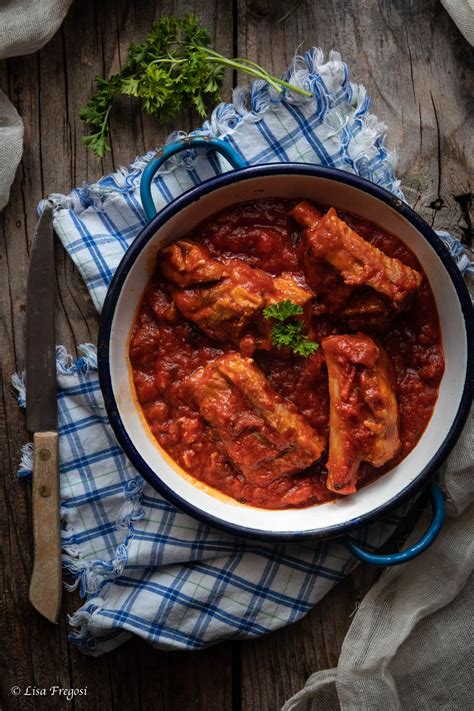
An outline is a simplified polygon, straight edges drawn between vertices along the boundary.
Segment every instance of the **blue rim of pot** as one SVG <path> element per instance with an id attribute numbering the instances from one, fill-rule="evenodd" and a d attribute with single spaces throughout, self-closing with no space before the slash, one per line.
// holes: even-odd
<path id="1" fill-rule="evenodd" d="M 407 204 L 386 190 L 362 178 L 337 169 L 294 163 L 276 163 L 252 166 L 229 171 L 207 180 L 185 192 L 164 208 L 143 228 L 122 259 L 110 283 L 101 314 L 98 343 L 98 367 L 100 384 L 110 422 L 118 441 L 132 464 L 151 486 L 181 510 L 207 524 L 240 537 L 276 542 L 338 538 L 369 524 L 385 515 L 421 490 L 433 476 L 449 454 L 460 435 L 470 409 L 474 386 L 474 314 L 468 290 L 459 271 L 447 249 L 428 224 Z M 462 394 L 456 415 L 446 436 L 432 457 L 415 479 L 389 500 L 368 513 L 341 524 L 314 530 L 272 532 L 231 524 L 201 510 L 172 490 L 145 461 L 135 447 L 122 422 L 112 387 L 109 360 L 109 343 L 116 303 L 126 278 L 136 259 L 146 244 L 165 223 L 184 208 L 215 190 L 243 180 L 277 175 L 282 176 L 301 175 L 319 177 L 339 182 L 367 193 L 393 208 L 411 223 L 428 242 L 440 258 L 450 277 L 457 294 L 463 315 L 467 338 L 467 356 L 466 371 Z"/>

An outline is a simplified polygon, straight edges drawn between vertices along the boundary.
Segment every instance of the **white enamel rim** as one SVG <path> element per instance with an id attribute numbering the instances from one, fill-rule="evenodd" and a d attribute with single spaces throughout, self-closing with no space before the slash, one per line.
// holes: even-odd
<path id="1" fill-rule="evenodd" d="M 190 191 L 166 208 L 146 227 L 122 261 L 111 285 L 104 306 L 99 337 L 99 372 L 107 410 L 117 437 L 134 465 L 153 486 L 179 506 L 201 519 L 235 533 L 267 538 L 322 537 L 338 535 L 369 521 L 391 508 L 421 485 L 446 456 L 458 436 L 468 408 L 472 364 L 471 339 L 467 334 L 469 314 L 467 291 L 451 264 L 451 259 L 434 234 L 430 242 L 430 228 L 401 201 L 366 181 L 339 171 L 294 165 L 242 169 L 206 182 Z M 165 244 L 182 237 L 204 219 L 224 208 L 237 203 L 263 197 L 305 198 L 352 212 L 380 226 L 399 237 L 416 255 L 428 276 L 438 309 L 445 353 L 446 367 L 433 416 L 417 446 L 398 466 L 355 494 L 337 501 L 306 508 L 270 511 L 242 505 L 227 498 L 212 493 L 183 475 L 159 447 L 151 435 L 136 403 L 128 356 L 128 338 L 135 314 L 152 272 L 157 251 Z"/>

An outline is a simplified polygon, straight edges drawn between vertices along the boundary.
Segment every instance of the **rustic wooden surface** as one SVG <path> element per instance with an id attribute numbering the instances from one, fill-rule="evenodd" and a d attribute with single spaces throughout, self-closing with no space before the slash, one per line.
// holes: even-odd
<path id="1" fill-rule="evenodd" d="M 114 708 L 170 710 L 273 710 L 302 686 L 309 673 L 335 665 L 355 606 L 379 574 L 364 565 L 331 592 L 302 622 L 264 638 L 243 643 L 226 643 L 200 653 L 161 653 L 136 640 L 97 660 L 85 657 L 67 643 L 67 614 L 77 608 L 78 598 L 66 593 L 59 627 L 42 620 L 28 604 L 27 591 L 32 565 L 32 535 L 30 486 L 16 480 L 19 447 L 27 440 L 23 415 L 19 410 L 9 383 L 11 373 L 24 367 L 25 286 L 29 250 L 36 220 L 35 204 L 50 192 L 67 192 L 70 187 L 95 178 L 161 142 L 173 126 L 159 126 L 138 111 L 133 101 L 124 101 L 113 117 L 112 153 L 102 162 L 91 156 L 81 142 L 82 126 L 77 113 L 90 95 L 95 74 L 108 74 L 121 65 L 129 42 L 144 38 L 153 20 L 163 14 L 195 10 L 212 33 L 217 50 L 247 56 L 277 73 L 285 69 L 297 47 L 313 45 L 341 50 L 354 79 L 364 83 L 372 97 L 374 112 L 390 126 L 389 143 L 400 155 L 399 172 L 409 199 L 433 227 L 449 229 L 467 242 L 472 237 L 470 211 L 473 171 L 471 107 L 473 52 L 439 4 L 433 0 L 398 0 L 391 2 L 336 0 L 302 1 L 266 0 L 124 1 L 76 0 L 62 28 L 42 52 L 0 63 L 0 85 L 15 103 L 25 123 L 25 153 L 13 187 L 10 204 L 0 216 L 1 394 L 0 412 L 2 545 L 0 572 L 3 592 L 0 637 L 3 646 L 0 664 L 1 707 L 16 709 L 77 709 Z M 98 319 L 77 273 L 59 247 L 57 261 L 59 341 L 73 351 L 76 343 L 95 340 Z M 87 695 L 70 702 L 58 697 L 11 696 L 11 686 L 46 688 L 55 684 L 65 688 L 87 688 Z M 186 130 L 198 122 L 195 116 L 185 116 L 174 124 Z M 222 95 L 228 97 L 234 77 L 228 74 Z M 283 22 L 277 22 L 293 5 L 296 10 Z"/>

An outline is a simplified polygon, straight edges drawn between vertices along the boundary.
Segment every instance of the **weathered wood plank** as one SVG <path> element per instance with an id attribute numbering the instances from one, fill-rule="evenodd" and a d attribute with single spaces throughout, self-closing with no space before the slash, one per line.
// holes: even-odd
<path id="1" fill-rule="evenodd" d="M 4 74 L 7 89 L 21 113 L 29 117 L 25 126 L 25 140 L 28 150 L 13 187 L 10 205 L 2 214 L 2 249 L 1 272 L 2 294 L 2 329 L 6 330 L 0 346 L 1 351 L 3 386 L 2 417 L 7 422 L 2 432 L 2 452 L 5 452 L 2 508 L 5 514 L 2 518 L 5 527 L 2 568 L 8 594 L 2 599 L 2 624 L 6 626 L 2 635 L 9 659 L 2 677 L 3 692 L 6 708 L 12 700 L 9 690 L 14 683 L 24 687 L 40 679 L 46 683 L 65 678 L 63 670 L 67 668 L 66 651 L 58 643 L 59 631 L 37 616 L 27 602 L 28 581 L 31 571 L 31 505 L 29 488 L 16 479 L 19 448 L 27 438 L 23 415 L 19 410 L 9 383 L 11 372 L 24 366 L 24 336 L 25 290 L 28 251 L 35 225 L 34 206 L 41 196 L 42 187 L 38 101 L 38 56 L 31 56 L 8 64 L 8 71 Z M 35 698 L 25 698 L 21 708 L 37 708 Z M 52 699 L 51 708 L 59 708 L 57 700 Z M 15 698 L 14 705 L 21 703 Z"/>

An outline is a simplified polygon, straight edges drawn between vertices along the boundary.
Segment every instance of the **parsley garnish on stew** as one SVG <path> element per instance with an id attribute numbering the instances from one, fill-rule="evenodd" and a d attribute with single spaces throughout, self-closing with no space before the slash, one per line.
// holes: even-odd
<path id="1" fill-rule="evenodd" d="M 211 39 L 209 34 L 194 15 L 188 14 L 181 18 L 167 16 L 154 23 L 151 32 L 143 42 L 130 45 L 126 61 L 120 72 L 107 79 L 96 77 L 96 92 L 80 112 L 80 117 L 90 129 L 90 134 L 82 138 L 95 155 L 103 157 L 110 147 L 107 140 L 110 134 L 109 114 L 114 101 L 121 95 L 128 95 L 139 99 L 145 111 L 163 122 L 169 121 L 181 110 L 195 108 L 201 117 L 206 117 L 207 108 L 220 101 L 220 87 L 225 66 L 244 72 L 255 78 L 266 80 L 278 93 L 282 92 L 284 87 L 309 97 L 311 93 L 270 74 L 258 64 L 243 58 L 228 58 L 209 48 Z"/>
<path id="2" fill-rule="evenodd" d="M 283 322 L 291 317 L 303 314 L 303 307 L 289 300 L 285 300 L 267 307 L 263 311 L 265 319 L 274 319 Z"/>
<path id="3" fill-rule="evenodd" d="M 296 354 L 305 357 L 312 355 L 318 348 L 318 344 L 303 334 L 304 324 L 302 321 L 289 320 L 294 317 L 303 314 L 303 307 L 288 300 L 286 300 L 266 307 L 263 312 L 264 318 L 278 321 L 272 325 L 271 334 L 273 344 L 278 347 L 289 347 Z"/>

